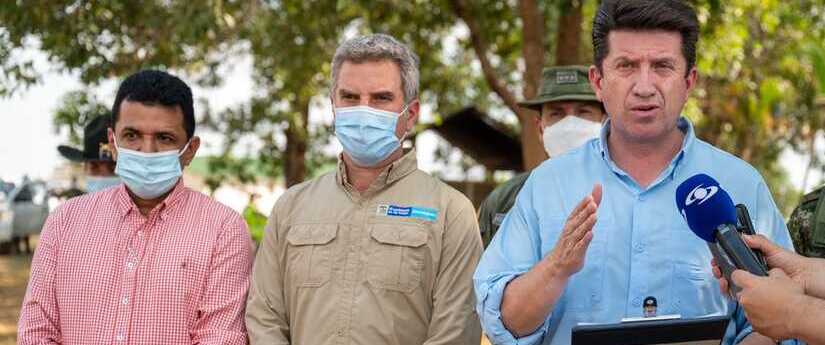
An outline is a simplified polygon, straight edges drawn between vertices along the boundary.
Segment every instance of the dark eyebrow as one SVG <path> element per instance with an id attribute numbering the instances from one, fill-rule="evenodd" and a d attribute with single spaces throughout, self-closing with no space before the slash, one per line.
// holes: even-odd
<path id="1" fill-rule="evenodd" d="M 659 63 L 668 63 L 672 65 L 675 65 L 675 59 L 671 57 L 665 57 L 661 58 L 657 58 L 652 61 L 654 64 Z"/>
<path id="2" fill-rule="evenodd" d="M 638 61 L 638 59 L 633 59 L 626 56 L 620 56 L 615 59 L 614 63 L 618 64 L 619 63 L 637 63 Z"/>
<path id="3" fill-rule="evenodd" d="M 339 89 L 338 92 L 339 95 L 343 96 L 352 95 L 357 96 L 357 93 L 344 89 Z"/>
<path id="4" fill-rule="evenodd" d="M 384 98 L 393 99 L 395 98 L 395 94 L 393 92 L 389 91 L 382 91 L 373 93 L 370 94 L 372 98 Z"/>
<path id="5" fill-rule="evenodd" d="M 173 137 L 173 138 L 177 136 L 176 135 L 174 132 L 164 131 L 159 131 L 154 133 L 155 136 L 167 135 Z"/>
<path id="6" fill-rule="evenodd" d="M 164 130 L 160 130 L 153 133 L 151 134 L 155 136 L 166 135 L 171 136 L 175 138 L 177 137 L 176 133 L 173 131 Z M 143 134 L 142 132 L 135 128 L 126 126 L 128 127 L 123 127 L 122 133 L 134 133 L 139 135 Z"/>
<path id="7" fill-rule="evenodd" d="M 137 129 L 132 127 L 127 127 L 129 126 L 125 127 L 122 130 L 123 133 L 128 132 L 133 132 L 138 134 L 142 133 Z"/>

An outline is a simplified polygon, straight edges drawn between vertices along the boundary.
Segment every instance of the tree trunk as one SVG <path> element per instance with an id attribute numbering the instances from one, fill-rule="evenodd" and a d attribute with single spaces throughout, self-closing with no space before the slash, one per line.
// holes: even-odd
<path id="1" fill-rule="evenodd" d="M 304 181 L 306 174 L 305 156 L 308 145 L 308 126 L 309 100 L 300 99 L 295 102 L 293 109 L 299 112 L 290 116 L 289 125 L 285 132 L 286 136 L 286 148 L 284 158 L 284 175 L 287 188 Z"/>
<path id="2" fill-rule="evenodd" d="M 560 14 L 558 24 L 556 53 L 555 58 L 556 65 L 570 65 L 582 63 L 579 52 L 582 28 L 582 0 L 564 0 L 559 5 Z"/>
<path id="3" fill-rule="evenodd" d="M 545 36 L 544 17 L 542 11 L 535 0 L 521 0 L 518 5 L 519 14 L 522 19 L 523 44 L 522 51 L 525 63 L 525 68 L 522 78 L 524 83 L 522 92 L 524 99 L 530 99 L 536 96 L 542 79 L 542 71 L 544 67 L 545 55 Z M 547 156 L 538 138 L 538 130 L 535 123 L 535 119 L 541 113 L 521 107 L 514 109 L 518 117 L 521 127 L 520 135 L 522 146 L 523 169 L 531 170 L 545 160 Z"/>
<path id="4" fill-rule="evenodd" d="M 535 121 L 531 120 L 521 121 L 521 131 L 520 135 L 522 146 L 522 154 L 525 171 L 528 171 L 536 167 L 549 157 L 546 153 L 539 140 L 539 134 Z M 538 113 L 527 109 L 528 116 L 538 116 Z"/>

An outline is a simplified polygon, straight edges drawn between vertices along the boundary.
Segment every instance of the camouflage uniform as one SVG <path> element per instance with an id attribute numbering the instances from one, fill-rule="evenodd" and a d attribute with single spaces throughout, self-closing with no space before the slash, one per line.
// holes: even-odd
<path id="1" fill-rule="evenodd" d="M 529 176 L 529 173 L 522 173 L 501 185 L 489 194 L 482 203 L 479 210 L 479 225 L 484 246 L 486 248 L 502 223 L 505 215 L 514 204 L 517 195 Z"/>
<path id="2" fill-rule="evenodd" d="M 536 98 L 518 103 L 520 105 L 540 112 L 543 104 L 550 102 L 563 101 L 600 102 L 589 84 L 588 75 L 588 68 L 583 66 L 564 66 L 547 68 L 543 71 L 543 83 Z M 485 249 L 502 223 L 505 215 L 513 206 L 518 193 L 529 176 L 529 171 L 518 175 L 495 189 L 482 203 L 479 210 L 479 225 Z"/>
<path id="3" fill-rule="evenodd" d="M 788 223 L 788 227 L 794 243 L 797 252 L 805 256 L 814 257 L 825 258 L 825 186 L 822 186 L 812 192 L 803 196 L 801 203 L 793 212 Z"/>

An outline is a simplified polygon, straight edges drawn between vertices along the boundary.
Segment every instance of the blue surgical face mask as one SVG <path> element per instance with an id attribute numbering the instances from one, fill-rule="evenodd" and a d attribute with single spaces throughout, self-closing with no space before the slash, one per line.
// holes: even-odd
<path id="1" fill-rule="evenodd" d="M 172 189 L 182 174 L 182 169 L 179 158 L 188 147 L 189 143 L 180 151 L 175 150 L 153 153 L 145 153 L 118 147 L 115 140 L 115 146 L 117 150 L 117 157 L 115 173 L 119 176 L 129 189 L 133 193 L 142 199 L 155 199 Z"/>
<path id="2" fill-rule="evenodd" d="M 121 183 L 121 179 L 116 176 L 88 176 L 85 178 L 86 190 L 88 193 L 92 193 L 117 185 Z"/>
<path id="3" fill-rule="evenodd" d="M 336 136 L 341 143 L 345 152 L 358 166 L 373 167 L 388 157 L 400 147 L 401 143 L 395 132 L 399 117 L 406 112 L 406 105 L 400 114 L 364 106 L 335 108 L 335 116 L 334 123 Z"/>

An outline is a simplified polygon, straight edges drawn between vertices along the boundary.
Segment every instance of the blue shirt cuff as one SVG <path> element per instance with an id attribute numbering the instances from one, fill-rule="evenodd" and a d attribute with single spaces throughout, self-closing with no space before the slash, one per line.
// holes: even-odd
<path id="1" fill-rule="evenodd" d="M 483 330 L 489 339 L 493 344 L 506 345 L 537 345 L 542 342 L 549 326 L 550 316 L 546 317 L 544 323 L 535 331 L 531 334 L 517 338 L 505 327 L 501 318 L 501 304 L 503 297 L 504 290 L 509 282 L 518 277 L 518 275 L 513 274 L 500 277 L 498 280 L 487 283 L 488 288 L 480 294 L 477 307 Z"/>
<path id="2" fill-rule="evenodd" d="M 733 343 L 735 344 L 739 344 L 740 343 L 748 336 L 753 332 L 752 326 L 748 324 L 747 326 L 736 334 L 736 337 Z M 733 319 L 732 322 L 734 322 Z"/>

